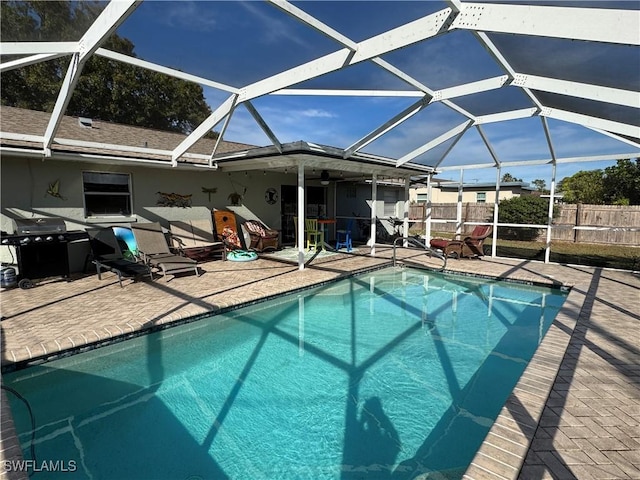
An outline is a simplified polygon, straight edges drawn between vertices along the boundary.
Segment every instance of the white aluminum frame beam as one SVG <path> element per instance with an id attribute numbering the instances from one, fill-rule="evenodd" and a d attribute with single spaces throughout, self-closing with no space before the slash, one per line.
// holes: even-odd
<path id="1" fill-rule="evenodd" d="M 67 55 L 66 53 L 61 53 L 57 54 L 42 54 L 32 55 L 0 64 L 0 73 L 27 66 L 32 65 L 61 57 Z"/>
<path id="2" fill-rule="evenodd" d="M 533 75 L 518 73 L 510 85 L 526 88 L 597 101 L 638 108 L 640 105 L 640 92 L 625 90 L 603 86 L 576 82 Z"/>
<path id="3" fill-rule="evenodd" d="M 261 128 L 276 148 L 280 154 L 282 151 L 282 145 L 276 136 L 250 101 L 245 101 L 243 104 L 247 109 L 251 115 Z"/>
<path id="4" fill-rule="evenodd" d="M 577 124 L 588 127 L 607 131 L 634 138 L 640 138 L 640 127 L 600 118 L 553 108 L 544 108 L 540 114 L 542 116 Z"/>
<path id="5" fill-rule="evenodd" d="M 640 45 L 640 37 L 637 32 L 640 24 L 640 12 L 633 10 L 620 10 L 597 8 L 582 8 L 532 5 L 519 5 L 480 3 L 463 3 L 460 12 L 453 22 L 452 28 L 485 32 L 491 32 L 559 38 L 630 45 Z"/>
<path id="6" fill-rule="evenodd" d="M 29 55 L 52 54 L 64 54 L 64 55 L 76 53 L 79 51 L 79 42 L 0 42 L 0 50 L 3 55 Z"/>
<path id="7" fill-rule="evenodd" d="M 97 55 L 123 63 L 153 71 L 173 77 L 225 91 L 231 93 L 239 93 L 239 89 L 225 84 L 170 68 L 146 61 L 133 57 L 108 50 L 104 48 L 99 48 L 96 52 Z"/>

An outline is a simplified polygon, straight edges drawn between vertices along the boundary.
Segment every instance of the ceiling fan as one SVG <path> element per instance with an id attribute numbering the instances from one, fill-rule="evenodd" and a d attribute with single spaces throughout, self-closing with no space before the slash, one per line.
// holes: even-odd
<path id="1" fill-rule="evenodd" d="M 332 177 L 327 169 L 323 169 L 320 174 L 320 177 L 311 178 L 309 179 L 317 180 L 319 179 L 321 184 L 327 186 L 325 185 L 329 185 L 330 181 L 337 181 L 344 180 L 344 177 Z"/>

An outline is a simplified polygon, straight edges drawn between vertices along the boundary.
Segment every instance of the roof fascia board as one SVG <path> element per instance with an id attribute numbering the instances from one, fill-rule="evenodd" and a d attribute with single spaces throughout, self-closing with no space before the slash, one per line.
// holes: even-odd
<path id="1" fill-rule="evenodd" d="M 640 21 L 640 12 L 633 10 L 623 10 L 530 5 L 497 4 L 485 3 L 462 3 L 463 8 L 453 22 L 452 27 L 467 30 L 560 38 L 630 45 L 640 45 L 640 37 L 637 32 Z"/>
<path id="2" fill-rule="evenodd" d="M 604 119 L 558 109 L 544 108 L 540 115 L 555 119 L 577 124 L 588 127 L 607 131 L 630 137 L 640 138 L 640 127 Z"/>
<path id="3" fill-rule="evenodd" d="M 640 93 L 636 91 L 631 91 L 597 85 L 589 84 L 525 74 L 516 74 L 514 79 L 512 85 L 553 93 L 615 104 L 637 108 L 640 104 Z"/>
<path id="4" fill-rule="evenodd" d="M 446 132 L 438 137 L 416 149 L 397 160 L 396 165 L 398 167 L 446 141 L 463 132 L 473 124 L 473 120 L 468 120 L 464 122 Z"/>
<path id="5" fill-rule="evenodd" d="M 51 54 L 63 54 L 65 55 L 75 53 L 79 51 L 79 46 L 78 42 L 2 42 L 0 45 L 0 49 L 3 55 L 28 55 Z"/>
<path id="6" fill-rule="evenodd" d="M 225 84 L 170 68 L 146 61 L 133 57 L 108 50 L 104 48 L 99 48 L 96 52 L 97 55 L 124 63 L 160 73 L 173 77 L 214 88 L 233 93 L 238 93 L 239 89 Z"/>
<path id="7" fill-rule="evenodd" d="M 57 54 L 41 54 L 33 55 L 15 60 L 6 62 L 0 64 L 0 73 L 27 66 L 62 57 L 66 55 L 66 53 L 59 53 Z"/>
<path id="8" fill-rule="evenodd" d="M 360 139 L 346 149 L 343 155 L 344 159 L 353 155 L 353 153 L 369 144 L 384 134 L 420 111 L 428 105 L 429 97 L 427 95 L 403 110 L 382 125 Z"/>
<path id="9" fill-rule="evenodd" d="M 70 100 L 71 94 L 81 74 L 84 64 L 93 52 L 98 48 L 100 43 L 112 33 L 135 9 L 141 2 L 141 0 L 123 0 L 109 3 L 94 22 L 87 30 L 78 43 L 78 51 L 73 54 L 45 133 L 43 147 L 47 154 L 50 150 L 50 146 Z"/>

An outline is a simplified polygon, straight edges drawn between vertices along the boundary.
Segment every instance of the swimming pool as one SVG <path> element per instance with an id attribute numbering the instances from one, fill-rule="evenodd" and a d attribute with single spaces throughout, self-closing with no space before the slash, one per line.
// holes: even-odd
<path id="1" fill-rule="evenodd" d="M 36 417 L 35 448 L 38 461 L 74 462 L 75 472 L 46 472 L 45 478 L 189 479 L 230 478 L 236 479 L 409 478 L 437 471 L 446 477 L 460 479 L 566 297 L 557 290 L 405 269 L 385 269 L 266 302 L 5 375 L 3 381 L 28 399 Z M 30 458 L 31 423 L 24 405 L 10 398 L 17 428 L 26 458 Z"/>

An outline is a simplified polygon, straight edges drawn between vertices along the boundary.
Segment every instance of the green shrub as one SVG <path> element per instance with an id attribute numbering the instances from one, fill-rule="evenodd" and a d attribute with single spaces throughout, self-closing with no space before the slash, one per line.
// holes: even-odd
<path id="1" fill-rule="evenodd" d="M 528 196 L 515 197 L 500 201 L 499 208 L 499 223 L 526 224 L 546 224 L 548 216 L 548 199 L 541 198 L 537 196 L 527 195 Z M 535 240 L 539 233 L 539 229 L 527 227 L 500 227 L 498 230 L 498 238 L 527 241 Z M 554 206 L 554 218 L 556 214 L 556 209 Z"/>

